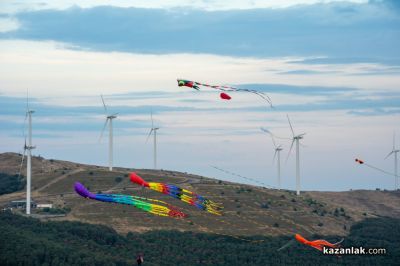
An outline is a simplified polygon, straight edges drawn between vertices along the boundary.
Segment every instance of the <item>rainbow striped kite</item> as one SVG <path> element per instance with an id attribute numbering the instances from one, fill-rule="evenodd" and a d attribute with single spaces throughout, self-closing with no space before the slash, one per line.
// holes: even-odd
<path id="1" fill-rule="evenodd" d="M 187 215 L 173 207 L 165 202 L 159 200 L 149 199 L 141 197 L 125 195 L 115 194 L 94 194 L 89 191 L 79 182 L 75 182 L 74 187 L 75 191 L 81 196 L 85 198 L 106 202 L 118 203 L 123 204 L 132 205 L 147 212 L 157 215 L 162 216 L 166 216 L 178 218 L 183 218 Z M 167 205 L 165 206 L 151 203 L 145 201 L 149 201 L 159 203 Z"/>
<path id="2" fill-rule="evenodd" d="M 133 172 L 130 175 L 130 179 L 132 182 L 170 196 L 180 200 L 184 202 L 194 206 L 200 209 L 216 215 L 221 215 L 222 206 L 191 191 L 178 187 L 174 185 L 161 183 L 151 182 L 147 182 L 143 180 L 140 176 Z"/>

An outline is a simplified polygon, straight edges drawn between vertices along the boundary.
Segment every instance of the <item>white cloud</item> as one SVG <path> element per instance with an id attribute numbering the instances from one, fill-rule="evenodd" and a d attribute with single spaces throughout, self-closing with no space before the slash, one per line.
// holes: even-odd
<path id="1" fill-rule="evenodd" d="M 400 80 L 400 75 L 385 74 L 386 66 L 379 64 L 340 64 L 318 65 L 303 64 L 296 58 L 269 58 L 265 59 L 232 57 L 202 54 L 178 54 L 156 55 L 121 53 L 107 53 L 72 50 L 65 49 L 62 44 L 52 42 L 10 41 L 2 40 L 0 44 L 0 70 L 2 74 L 0 78 L 0 93 L 10 96 L 24 96 L 28 87 L 33 97 L 64 97 L 65 104 L 82 104 L 85 100 L 87 105 L 91 105 L 90 100 L 83 98 L 77 101 L 67 97 L 74 96 L 92 96 L 102 94 L 114 94 L 134 92 L 160 91 L 181 93 L 182 97 L 193 97 L 194 91 L 187 88 L 177 88 L 176 78 L 184 78 L 212 84 L 241 84 L 256 83 L 283 84 L 301 86 L 322 86 L 345 87 L 376 90 L 390 90 L 397 91 Z M 254 95 L 245 95 L 237 97 L 238 107 L 250 104 L 260 104 L 264 102 L 255 100 Z M 322 72 L 322 74 L 301 74 L 292 75 L 281 73 L 297 69 Z M 156 98 L 154 102 L 167 105 L 177 103 L 165 98 Z M 369 73 L 371 69 L 382 70 L 382 74 L 357 76 L 358 74 Z M 276 100 L 279 104 L 283 104 L 290 100 L 283 97 Z M 210 96 L 197 93 L 196 99 L 206 99 Z M 307 98 L 297 97 L 296 101 L 307 103 Z M 137 99 L 136 104 L 150 101 L 148 99 Z M 54 98 L 50 101 L 58 101 Z"/>
<path id="2" fill-rule="evenodd" d="M 19 24 L 17 20 L 13 18 L 0 18 L 0 33 L 3 33 L 11 31 L 18 29 L 20 25 Z"/>
<path id="3" fill-rule="evenodd" d="M 219 10 L 242 9 L 265 8 L 285 8 L 296 5 L 308 5 L 320 3 L 345 2 L 361 4 L 362 3 L 367 3 L 369 0 L 284 0 L 193 0 L 189 1 L 185 0 L 138 0 L 134 1 L 124 0 L 91 0 L 81 1 L 71 0 L 29 0 L 25 1 L 15 0 L 13 1 L 2 1 L 0 4 L 0 9 L 2 13 L 12 13 L 29 10 L 52 9 L 65 9 L 70 7 L 77 6 L 84 8 L 88 8 L 96 6 L 106 5 L 120 7 L 154 8 L 194 8 L 208 10 Z"/>

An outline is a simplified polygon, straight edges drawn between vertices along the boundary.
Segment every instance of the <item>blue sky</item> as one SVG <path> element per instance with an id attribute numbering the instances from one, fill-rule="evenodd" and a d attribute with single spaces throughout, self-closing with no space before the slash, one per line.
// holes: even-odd
<path id="1" fill-rule="evenodd" d="M 156 123 L 159 127 L 159 164 L 161 168 L 190 172 L 223 179 L 245 182 L 217 171 L 209 166 L 215 165 L 253 178 L 276 187 L 276 169 L 272 162 L 273 148 L 270 138 L 258 129 L 265 126 L 278 135 L 291 137 L 285 114 L 290 116 L 297 132 L 307 132 L 301 152 L 302 164 L 302 187 L 307 190 L 333 190 L 393 188 L 393 178 L 353 164 L 354 157 L 360 157 L 374 165 L 392 172 L 393 160 L 382 160 L 390 150 L 393 131 L 399 131 L 400 99 L 400 7 L 397 1 L 325 1 L 309 0 L 287 1 L 191 1 L 189 5 L 184 1 L 88 1 L 84 2 L 59 1 L 12 1 L 0 3 L 0 152 L 22 150 L 26 89 L 30 90 L 31 108 L 36 110 L 34 117 L 34 141 L 38 148 L 35 153 L 46 157 L 104 165 L 107 161 L 107 138 L 97 142 L 105 119 L 100 97 L 102 93 L 111 111 L 120 113 L 115 122 L 115 165 L 128 167 L 152 168 L 152 146 L 145 141 L 150 125 L 150 110 L 154 113 Z M 276 109 L 269 109 L 263 100 L 252 94 L 232 93 L 232 101 L 221 101 L 217 93 L 209 90 L 198 92 L 176 86 L 177 77 L 213 84 L 231 85 L 263 91 L 271 97 Z M 283 187 L 291 189 L 295 187 L 294 153 L 283 166 Z M 290 141 L 283 141 L 283 157 L 287 156 Z"/>

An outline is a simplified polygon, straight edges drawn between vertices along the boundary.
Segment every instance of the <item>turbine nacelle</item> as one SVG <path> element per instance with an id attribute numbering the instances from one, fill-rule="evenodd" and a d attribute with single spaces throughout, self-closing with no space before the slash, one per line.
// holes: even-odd
<path id="1" fill-rule="evenodd" d="M 298 139 L 299 139 L 299 140 L 304 138 L 304 135 L 306 135 L 306 133 L 301 133 L 303 134 L 300 134 L 296 136 L 293 137 L 293 140 Z"/>
<path id="2" fill-rule="evenodd" d="M 110 115 L 106 116 L 107 119 L 113 119 L 117 118 L 118 113 L 117 113 Z"/>

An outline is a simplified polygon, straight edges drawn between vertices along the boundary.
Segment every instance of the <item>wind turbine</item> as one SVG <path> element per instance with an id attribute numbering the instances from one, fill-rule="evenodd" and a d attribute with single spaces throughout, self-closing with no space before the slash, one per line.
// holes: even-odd
<path id="1" fill-rule="evenodd" d="M 106 105 L 102 95 L 101 96 L 102 102 L 104 107 L 106 116 L 106 120 L 100 136 L 99 141 L 101 140 L 105 129 L 107 125 L 108 122 L 109 124 L 109 171 L 112 171 L 113 167 L 113 131 L 112 120 L 116 118 L 118 113 L 110 114 L 108 114 L 107 106 Z"/>
<path id="2" fill-rule="evenodd" d="M 280 158 L 280 153 L 283 149 L 281 144 L 277 145 L 274 139 L 274 135 L 267 129 L 261 127 L 261 130 L 265 132 L 266 133 L 270 134 L 273 144 L 275 148 L 275 152 L 274 154 L 273 161 L 275 161 L 276 156 L 277 158 L 277 164 L 278 182 L 278 188 L 280 191 L 281 187 L 281 175 Z"/>
<path id="3" fill-rule="evenodd" d="M 32 115 L 34 111 L 29 109 L 28 99 L 27 95 L 26 116 L 25 114 L 24 128 L 25 129 L 25 123 L 27 118 L 28 118 L 28 144 L 27 146 L 26 139 L 25 130 L 24 130 L 24 136 L 25 140 L 24 149 L 23 153 L 20 167 L 18 176 L 19 175 L 20 176 L 26 152 L 27 150 L 27 179 L 26 206 L 26 214 L 30 216 L 31 210 L 31 150 L 36 148 L 36 147 L 32 145 Z"/>
<path id="4" fill-rule="evenodd" d="M 393 135 L 393 144 L 392 151 L 384 158 L 386 159 L 393 154 L 394 154 L 394 165 L 395 183 L 395 190 L 399 189 L 398 188 L 398 167 L 397 162 L 398 164 L 397 157 L 397 153 L 400 152 L 400 150 L 395 148 L 395 132 Z"/>
<path id="5" fill-rule="evenodd" d="M 292 133 L 292 141 L 290 149 L 288 155 L 287 160 L 293 147 L 293 145 L 296 141 L 296 194 L 299 195 L 300 195 L 300 158 L 299 149 L 300 141 L 306 133 L 295 135 L 295 133 L 292 126 L 288 114 L 287 116 L 288 120 Z"/>
<path id="6" fill-rule="evenodd" d="M 154 137 L 153 141 L 154 141 L 153 146 L 154 150 L 153 153 L 154 159 L 153 157 L 154 163 L 154 169 L 157 169 L 157 130 L 161 129 L 158 127 L 154 127 L 154 124 L 152 112 L 151 110 L 151 122 L 152 124 L 151 129 L 147 137 L 146 143 L 153 132 L 154 132 Z"/>

